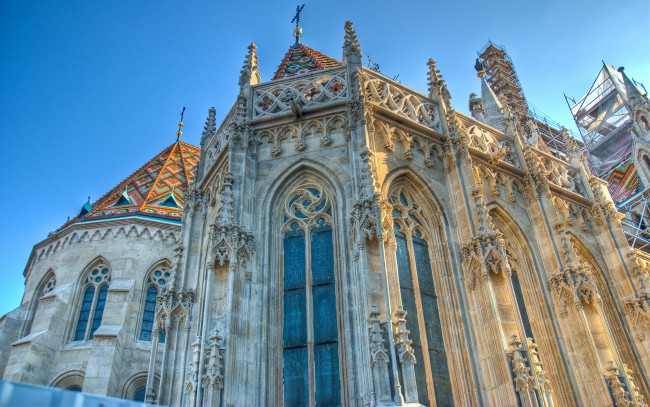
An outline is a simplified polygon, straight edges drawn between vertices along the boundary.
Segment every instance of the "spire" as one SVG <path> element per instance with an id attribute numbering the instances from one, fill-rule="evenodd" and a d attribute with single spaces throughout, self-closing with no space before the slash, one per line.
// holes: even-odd
<path id="1" fill-rule="evenodd" d="M 204 128 L 202 135 L 201 141 L 202 143 L 207 140 L 211 138 L 216 132 L 216 122 L 215 118 L 216 114 L 216 110 L 213 106 L 209 109 L 209 113 L 205 123 Z"/>
<path id="2" fill-rule="evenodd" d="M 291 23 L 295 22 L 297 24 L 296 25 L 293 32 L 296 42 L 295 43 L 296 46 L 300 44 L 300 38 L 302 35 L 302 30 L 299 24 L 300 20 L 300 14 L 303 9 L 305 5 L 304 3 L 302 6 L 297 6 L 296 9 L 296 14 L 293 18 L 291 22 Z"/>
<path id="3" fill-rule="evenodd" d="M 261 82 L 261 78 L 259 70 L 258 59 L 256 52 L 258 48 L 254 42 L 249 45 L 248 50 L 242 69 L 240 73 L 240 77 L 239 81 L 240 91 L 242 91 L 248 86 L 256 85 Z"/>
<path id="4" fill-rule="evenodd" d="M 502 112 L 503 108 L 501 103 L 488 84 L 484 75 L 480 76 L 481 84 L 481 97 L 483 104 L 485 123 L 501 131 L 505 130 L 503 121 L 504 119 Z"/>
<path id="5" fill-rule="evenodd" d="M 449 107 L 451 106 L 450 101 L 451 97 L 444 80 L 443 80 L 439 70 L 437 70 L 436 61 L 431 58 L 428 59 L 427 64 L 429 68 L 428 77 L 428 82 L 429 98 L 436 100 L 441 100 Z"/>
<path id="6" fill-rule="evenodd" d="M 353 28 L 353 23 L 347 20 L 344 27 L 345 33 L 343 48 L 343 63 L 345 63 L 349 60 L 353 63 L 361 63 L 362 54 L 355 30 Z"/>

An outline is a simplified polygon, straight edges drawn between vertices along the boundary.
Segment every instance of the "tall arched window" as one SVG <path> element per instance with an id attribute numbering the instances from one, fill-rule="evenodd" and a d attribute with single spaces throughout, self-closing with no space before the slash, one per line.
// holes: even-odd
<path id="1" fill-rule="evenodd" d="M 98 329 L 101 324 L 108 288 L 110 281 L 110 272 L 107 266 L 103 263 L 98 263 L 88 274 L 84 283 L 82 301 L 76 326 L 74 337 L 73 341 L 89 340 L 93 338 L 94 332 Z"/>
<path id="2" fill-rule="evenodd" d="M 165 264 L 155 267 L 149 274 L 145 288 L 145 299 L 139 340 L 151 341 L 152 337 L 152 331 L 154 320 L 156 301 L 157 296 L 164 292 L 167 283 L 171 275 L 169 267 Z M 165 343 L 165 332 L 159 335 L 159 343 Z"/>
<path id="3" fill-rule="evenodd" d="M 330 198 L 316 187 L 296 189 L 284 206 L 283 245 L 284 262 L 283 273 L 283 298 L 284 312 L 283 335 L 283 384 L 284 406 L 341 406 L 335 278 L 335 270 L 332 225 L 332 212 Z"/>
<path id="4" fill-rule="evenodd" d="M 415 366 L 418 395 L 419 402 L 427 406 L 431 405 L 444 406 L 454 405 L 446 352 L 442 332 L 436 290 L 433 277 L 429 245 L 431 240 L 425 228 L 426 223 L 421 208 L 407 191 L 398 188 L 389 195 L 389 201 L 393 207 L 394 233 L 396 245 L 396 261 L 402 304 L 407 314 L 406 318 L 415 357 L 417 362 Z"/>

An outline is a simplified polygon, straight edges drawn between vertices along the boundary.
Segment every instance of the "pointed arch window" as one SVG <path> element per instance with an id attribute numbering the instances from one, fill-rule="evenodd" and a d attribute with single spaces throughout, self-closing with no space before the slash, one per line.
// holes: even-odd
<path id="1" fill-rule="evenodd" d="M 331 204 L 330 199 L 317 188 L 309 187 L 296 190 L 284 208 L 283 243 L 283 304 L 284 308 L 283 333 L 283 406 L 341 406 L 339 363 L 339 355 L 336 300 L 334 250 Z"/>
<path id="2" fill-rule="evenodd" d="M 165 291 L 168 282 L 171 275 L 169 268 L 166 265 L 162 265 L 154 268 L 149 275 L 145 287 L 145 300 L 142 317 L 139 339 L 146 341 L 152 341 L 152 332 L 154 321 L 156 302 L 157 296 Z M 159 337 L 159 343 L 165 343 L 165 333 L 161 333 Z"/>
<path id="3" fill-rule="evenodd" d="M 415 369 L 419 403 L 426 405 L 448 406 L 453 404 L 453 399 L 446 352 L 442 331 L 436 289 L 433 276 L 430 252 L 431 239 L 424 227 L 426 223 L 420 207 L 406 190 L 399 189 L 388 196 L 393 208 L 394 234 L 396 246 L 396 263 L 403 309 L 407 312 L 406 318 L 416 362 Z"/>
<path id="4" fill-rule="evenodd" d="M 74 335 L 74 341 L 91 340 L 95 331 L 98 329 L 101 324 L 108 288 L 110 281 L 110 271 L 105 264 L 102 263 L 92 268 L 87 277 L 84 284 L 82 300 Z"/>

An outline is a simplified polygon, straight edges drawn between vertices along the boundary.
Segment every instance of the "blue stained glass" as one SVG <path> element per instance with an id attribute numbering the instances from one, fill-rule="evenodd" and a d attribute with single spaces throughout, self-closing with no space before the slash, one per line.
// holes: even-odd
<path id="1" fill-rule="evenodd" d="M 291 206 L 291 204 L 292 204 L 302 196 L 302 194 L 298 194 L 293 197 L 292 198 L 289 203 L 289 206 Z"/>
<path id="2" fill-rule="evenodd" d="M 406 288 L 413 289 L 413 283 L 412 279 L 410 262 L 406 239 L 399 234 L 395 233 L 396 239 L 397 249 L 396 253 L 398 272 L 400 282 L 400 286 Z"/>
<path id="3" fill-rule="evenodd" d="M 400 192 L 399 197 L 400 202 L 404 207 L 408 207 L 409 206 L 405 197 L 404 193 L 402 192 Z"/>
<path id="4" fill-rule="evenodd" d="M 447 363 L 446 353 L 442 353 L 430 352 L 430 358 L 433 377 L 435 397 L 436 397 L 436 406 L 446 407 L 454 405 L 453 396 Z"/>
<path id="5" fill-rule="evenodd" d="M 413 350 L 416 361 L 415 368 L 416 381 L 418 397 L 418 401 L 425 406 L 429 406 L 430 404 L 427 387 L 427 381 L 426 368 L 424 363 L 423 354 L 421 347 L 417 346 L 413 346 Z"/>
<path id="6" fill-rule="evenodd" d="M 284 348 L 306 345 L 307 341 L 306 301 L 306 293 L 305 289 L 297 289 L 284 292 Z"/>
<path id="7" fill-rule="evenodd" d="M 324 226 L 313 229 L 311 239 L 311 251 L 312 273 L 312 284 L 315 285 L 334 282 L 334 264 L 332 238 L 332 230 L 330 226 Z"/>
<path id="8" fill-rule="evenodd" d="M 133 398 L 133 401 L 144 402 L 145 398 L 145 394 L 146 388 L 144 387 L 142 387 L 135 391 Z"/>
<path id="9" fill-rule="evenodd" d="M 319 199 L 320 196 L 320 191 L 314 188 L 307 188 L 308 191 L 312 193 L 312 195 Z"/>
<path id="10" fill-rule="evenodd" d="M 324 199 L 323 200 L 314 210 L 314 212 L 318 212 L 322 210 L 326 204 L 328 200 Z"/>
<path id="11" fill-rule="evenodd" d="M 284 241 L 284 289 L 287 290 L 301 287 L 305 287 L 306 283 L 305 258 L 305 237 L 303 232 L 299 230 L 300 234 L 298 236 L 285 238 Z"/>
<path id="12" fill-rule="evenodd" d="M 406 318 L 406 328 L 411 332 L 410 336 L 409 336 L 413 343 L 413 345 L 421 346 L 420 332 L 418 318 L 418 314 L 415 299 L 415 295 L 413 290 L 407 289 L 402 288 L 400 291 L 402 299 L 402 304 L 403 308 L 407 313 Z"/>
<path id="13" fill-rule="evenodd" d="M 314 350 L 315 390 L 315 403 L 317 407 L 333 407 L 341 405 L 339 366 L 338 343 L 326 343 L 328 344 L 315 345 Z"/>
<path id="14" fill-rule="evenodd" d="M 155 308 L 158 291 L 156 287 L 152 285 L 147 288 L 146 298 L 142 320 L 142 324 L 140 336 L 140 340 L 150 341 L 152 336 L 153 323 L 154 319 Z"/>
<path id="15" fill-rule="evenodd" d="M 95 290 L 94 286 L 90 285 L 85 290 L 81 307 L 74 338 L 75 341 L 84 340 L 91 309 Z"/>
<path id="16" fill-rule="evenodd" d="M 303 407 L 309 405 L 308 359 L 308 351 L 306 346 L 303 347 L 290 349 L 284 349 L 283 356 L 283 383 L 284 407 Z"/>
<path id="17" fill-rule="evenodd" d="M 314 328 L 314 341 L 316 344 L 326 342 L 337 341 L 338 337 L 337 330 L 337 318 L 336 309 L 335 288 L 333 284 L 318 286 L 312 288 L 313 298 Z"/>
<path id="18" fill-rule="evenodd" d="M 525 334 L 529 337 L 534 338 L 527 311 L 523 296 L 521 285 L 516 270 L 512 270 L 511 278 L 516 299 L 518 309 L 524 326 Z"/>
<path id="19" fill-rule="evenodd" d="M 414 247 L 414 254 L 417 270 L 419 287 L 421 292 L 434 296 L 436 296 L 434 283 L 427 243 L 425 241 L 417 239 L 413 239 Z"/>
<path id="20" fill-rule="evenodd" d="M 108 285 L 104 284 L 100 289 L 94 313 L 89 339 L 92 339 L 94 332 L 98 329 L 101 324 L 106 299 L 107 295 Z"/>

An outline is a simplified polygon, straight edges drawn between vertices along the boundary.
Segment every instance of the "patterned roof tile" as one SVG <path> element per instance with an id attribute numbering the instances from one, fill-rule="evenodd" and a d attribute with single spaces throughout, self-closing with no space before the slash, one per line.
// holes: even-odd
<path id="1" fill-rule="evenodd" d="M 279 79 L 295 75 L 341 65 L 341 63 L 331 58 L 300 43 L 298 43 L 290 47 L 274 76 L 273 80 Z"/>
<path id="2" fill-rule="evenodd" d="M 192 145 L 178 141 L 168 147 L 116 186 L 92 205 L 92 210 L 83 216 L 78 216 L 68 221 L 59 230 L 69 226 L 74 223 L 87 220 L 138 214 L 153 215 L 157 217 L 180 219 L 184 198 L 194 174 L 200 158 L 200 149 Z M 131 204 L 116 206 L 125 191 Z M 172 194 L 175 202 L 179 204 L 179 208 L 163 204 Z"/>

